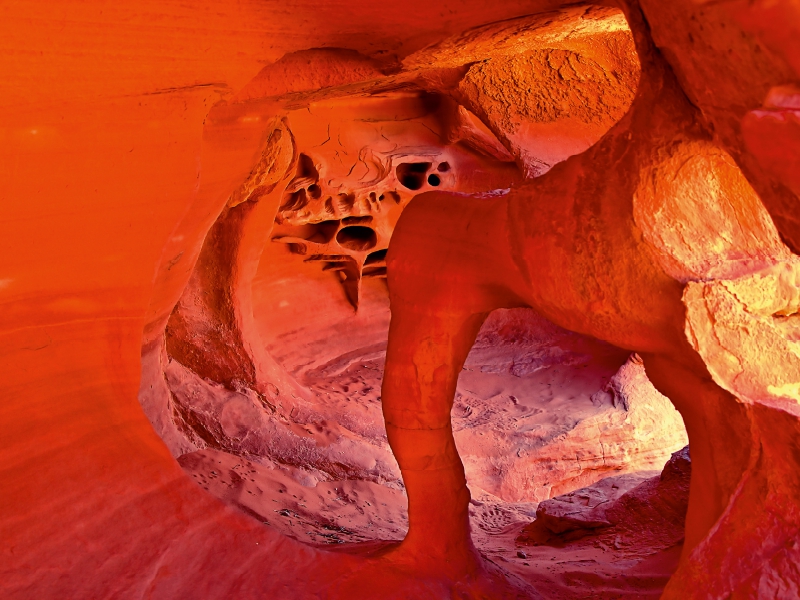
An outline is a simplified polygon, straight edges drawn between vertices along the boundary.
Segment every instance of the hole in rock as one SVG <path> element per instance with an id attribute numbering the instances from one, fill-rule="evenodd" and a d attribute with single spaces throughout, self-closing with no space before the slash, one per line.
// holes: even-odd
<path id="1" fill-rule="evenodd" d="M 333 238 L 339 228 L 339 221 L 333 220 L 329 220 L 316 223 L 311 223 L 303 225 L 285 228 L 281 234 L 288 235 L 292 241 L 299 239 L 317 244 L 328 244 Z M 276 241 L 280 241 L 279 237 Z"/>
<path id="2" fill-rule="evenodd" d="M 686 444 L 682 421 L 666 399 L 655 395 L 639 362 L 627 360 L 629 353 L 592 339 L 560 329 L 527 308 L 494 311 L 481 330 L 460 374 L 452 414 L 454 434 L 473 496 L 470 512 L 474 540 L 482 552 L 516 554 L 518 535 L 530 560 L 551 564 L 551 558 L 568 557 L 571 551 L 591 552 L 598 538 L 587 536 L 581 541 L 555 541 L 535 547 L 523 534 L 541 501 L 616 477 L 588 495 L 605 494 L 609 501 L 656 477 L 671 453 Z M 406 525 L 405 500 L 395 463 L 387 454 L 381 414 L 381 388 L 390 313 L 385 290 L 379 279 L 386 253 L 384 249 L 367 255 L 360 308 L 356 316 L 319 273 L 305 265 L 300 269 L 273 246 L 266 247 L 253 288 L 255 321 L 268 350 L 283 368 L 314 393 L 313 419 L 324 424 L 322 433 L 313 426 L 305 426 L 319 446 L 340 452 L 335 469 L 321 457 L 294 478 L 301 482 L 311 472 L 319 483 L 293 484 L 307 509 L 301 529 L 331 536 L 293 532 L 286 523 L 280 529 L 314 545 L 370 539 L 400 539 Z M 613 544 L 619 530 L 603 530 L 602 544 Z M 305 297 L 325 302 L 325 309 L 309 311 Z M 638 428 L 650 428 L 652 435 L 643 447 Z M 331 472 L 343 468 L 350 473 L 343 483 Z M 651 415 L 659 414 L 657 430 L 652 429 Z M 326 530 L 321 522 L 341 529 Z M 331 500 L 318 503 L 320 494 Z"/>
<path id="3" fill-rule="evenodd" d="M 308 249 L 306 245 L 301 243 L 291 242 L 287 244 L 288 251 L 293 254 L 304 255 L 307 253 Z"/>
<path id="4" fill-rule="evenodd" d="M 368 227 L 355 225 L 342 228 L 336 235 L 337 242 L 343 247 L 355 251 L 366 251 L 376 246 L 377 238 L 375 231 Z"/>
<path id="5" fill-rule="evenodd" d="M 307 178 L 315 180 L 319 178 L 319 174 L 315 166 L 312 158 L 305 153 L 301 153 L 298 157 L 297 175 L 297 179 Z"/>
<path id="6" fill-rule="evenodd" d="M 402 200 L 400 195 L 396 191 L 386 192 L 385 196 L 396 202 L 394 203 L 400 205 Z"/>
<path id="7" fill-rule="evenodd" d="M 365 261 L 365 266 L 373 264 L 379 262 L 384 262 L 386 257 L 387 249 L 383 249 L 375 252 L 370 253 L 367 257 Z"/>
<path id="8" fill-rule="evenodd" d="M 168 390 L 164 406 L 175 408 L 152 419 L 170 426 L 168 440 L 182 467 L 209 492 L 283 533 L 315 546 L 403 538 L 407 529 L 407 502 L 398 467 L 388 445 L 381 409 L 381 390 L 390 317 L 385 262 L 392 230 L 413 194 L 385 190 L 376 197 L 372 190 L 393 187 L 391 165 L 402 159 L 394 174 L 405 190 L 418 191 L 427 183 L 468 194 L 511 188 L 524 178 L 492 132 L 464 120 L 447 135 L 436 136 L 454 118 L 441 113 L 451 104 L 430 101 L 430 94 L 401 94 L 358 102 L 359 111 L 376 112 L 352 118 L 353 107 L 319 121 L 303 108 L 288 119 L 306 119 L 293 136 L 299 152 L 294 180 L 283 190 L 280 220 L 276 219 L 272 236 L 286 241 L 245 253 L 249 262 L 237 265 L 227 280 L 219 275 L 234 262 L 226 252 L 243 238 L 235 219 L 219 222 L 208 236 L 199 265 L 168 325 L 164 377 Z M 679 415 L 651 386 L 641 365 L 625 351 L 555 326 L 529 308 L 494 311 L 483 325 L 460 373 L 451 415 L 455 440 L 471 490 L 470 521 L 477 548 L 487 556 L 508 558 L 508 570 L 516 569 L 517 543 L 543 501 L 588 487 L 587 497 L 620 495 L 655 477 L 672 453 L 685 445 L 686 437 Z M 568 563 L 575 548 L 595 562 L 607 560 L 594 542 L 612 547 L 616 536 L 630 544 L 625 532 L 607 530 L 603 538 L 587 535 L 585 546 L 542 544 L 520 552 L 533 563 Z M 217 320 L 230 316 L 231 289 L 247 269 L 256 272 L 247 290 L 234 290 L 253 302 L 241 312 L 248 318 L 221 325 Z M 232 349 L 244 339 L 277 365 L 265 374 L 257 371 L 255 359 Z M 333 144 L 317 145 L 334 133 L 347 154 Z M 436 152 L 449 158 L 430 174 Z M 344 164 L 346 156 L 375 159 Z M 250 205 L 230 211 L 238 219 Z M 628 478 L 601 484 L 610 476 Z M 250 330 L 236 330 L 243 321 Z"/>
<path id="9" fill-rule="evenodd" d="M 418 162 L 416 163 L 403 163 L 397 166 L 396 173 L 398 181 L 406 188 L 415 191 L 420 189 L 423 185 L 425 181 L 425 176 L 431 166 L 431 162 Z"/>

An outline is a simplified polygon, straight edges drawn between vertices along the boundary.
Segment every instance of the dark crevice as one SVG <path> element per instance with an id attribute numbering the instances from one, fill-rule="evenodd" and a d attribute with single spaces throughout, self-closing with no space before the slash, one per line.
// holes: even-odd
<path id="1" fill-rule="evenodd" d="M 411 190 L 417 190 L 421 188 L 425 181 L 425 177 L 432 164 L 429 162 L 418 162 L 416 163 L 403 163 L 399 165 L 396 170 L 397 179 L 403 186 Z"/>
<path id="2" fill-rule="evenodd" d="M 365 251 L 374 247 L 377 243 L 377 235 L 373 229 L 359 225 L 343 227 L 336 236 L 337 242 L 343 247 L 355 251 Z"/>

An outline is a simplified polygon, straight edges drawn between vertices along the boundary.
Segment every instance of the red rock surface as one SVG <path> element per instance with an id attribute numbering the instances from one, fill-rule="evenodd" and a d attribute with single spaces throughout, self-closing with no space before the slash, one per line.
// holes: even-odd
<path id="1" fill-rule="evenodd" d="M 534 545 L 556 545 L 581 538 L 609 528 L 616 528 L 615 533 L 625 529 L 627 539 L 633 537 L 638 544 L 647 534 L 655 539 L 642 545 L 646 550 L 659 551 L 658 543 L 665 543 L 667 547 L 682 541 L 684 522 L 688 503 L 691 462 L 687 447 L 673 455 L 660 475 L 642 481 L 642 476 L 618 476 L 604 479 L 590 487 L 581 489 L 541 503 L 537 509 L 536 521 L 524 529 L 520 541 L 529 541 Z M 660 527 L 670 529 L 667 535 L 658 535 Z M 615 545 L 624 543 L 620 538 Z"/>
<path id="2" fill-rule="evenodd" d="M 515 573 L 535 573 L 540 591 L 552 597 L 565 598 L 583 598 L 588 596 L 600 598 L 658 597 L 667 579 L 675 569 L 683 543 L 684 522 L 688 503 L 691 466 L 687 447 L 673 455 L 660 474 L 648 477 L 649 472 L 609 477 L 593 485 L 541 503 L 538 507 L 536 521 L 522 528 L 516 540 L 518 552 L 512 563 Z"/>
<path id="3" fill-rule="evenodd" d="M 800 15 L 794 2 L 634 1 L 599 7 L 542 1 L 409 3 L 327 2 L 68 2 L 15 2 L 1 6 L 0 161 L 0 342 L 2 439 L 0 596 L 7 597 L 513 598 L 659 595 L 668 598 L 792 598 L 798 596 L 800 552 L 798 296 Z M 575 562 L 550 570 L 542 545 L 517 558 L 513 539 L 534 516 L 539 501 L 589 485 L 611 473 L 658 467 L 684 440 L 667 397 L 685 422 L 693 459 L 683 551 L 674 551 L 675 526 L 644 532 L 625 527 L 624 515 L 670 517 L 658 484 L 645 483 L 615 500 L 604 548 L 584 537 Z"/>

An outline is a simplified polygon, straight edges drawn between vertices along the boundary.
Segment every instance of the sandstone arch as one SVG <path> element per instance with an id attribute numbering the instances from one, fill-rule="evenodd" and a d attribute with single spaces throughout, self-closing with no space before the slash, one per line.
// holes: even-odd
<path id="1" fill-rule="evenodd" d="M 168 422 L 170 396 L 164 377 L 163 330 L 185 290 L 194 291 L 201 270 L 226 265 L 217 293 L 198 303 L 215 325 L 211 338 L 192 340 L 193 321 L 173 338 L 175 353 L 185 342 L 183 359 L 218 380 L 228 394 L 257 389 L 247 401 L 292 405 L 303 393 L 248 336 L 246 264 L 263 240 L 272 198 L 229 203 L 260 158 L 284 108 L 306 102 L 410 87 L 462 103 L 451 115 L 450 137 L 505 165 L 494 182 L 513 180 L 515 168 L 558 176 L 560 160 L 581 150 L 625 113 L 624 97 L 607 97 L 619 112 L 601 124 L 589 119 L 551 155 L 537 158 L 519 131 L 546 132 L 540 120 L 481 101 L 480 86 L 514 72 L 514 56 L 522 53 L 528 66 L 587 75 L 591 85 L 622 51 L 598 49 L 595 40 L 624 38 L 617 10 L 568 6 L 555 2 L 489 4 L 445 1 L 439 6 L 341 2 L 294 4 L 285 12 L 269 4 L 227 3 L 208 9 L 142 1 L 114 6 L 54 4 L 47 13 L 23 2 L 7 7 L 3 45 L 15 58 L 5 64 L 2 121 L 4 267 L 0 274 L 4 407 L 2 538 L 8 542 L 2 563 L 4 593 L 11 597 L 201 596 L 425 596 L 513 594 L 496 574 L 458 579 L 478 562 L 456 523 L 454 563 L 421 570 L 411 561 L 322 553 L 282 538 L 196 491 L 154 435 L 134 398 L 136 388 L 163 439 L 176 454 L 188 447 Z M 698 544 L 666 591 L 668 596 L 792 597 L 797 588 L 797 437 L 795 338 L 795 259 L 776 243 L 762 227 L 737 268 L 671 288 L 671 306 L 680 295 L 690 318 L 674 328 L 703 359 L 711 378 L 689 385 L 694 375 L 645 352 L 652 379 L 676 398 L 699 386 L 722 407 L 737 407 L 704 415 L 714 423 L 739 410 L 752 438 L 734 423 L 736 440 L 751 440 L 722 458 L 708 491 L 710 512 L 694 516 L 699 539 L 715 519 L 711 534 Z M 717 151 L 706 163 L 740 170 L 763 202 L 787 248 L 797 252 L 797 12 L 789 3 L 641 2 L 649 31 L 699 115 L 697 127 Z M 497 46 L 502 57 L 494 66 L 476 64 L 483 42 Z M 324 66 L 284 85 L 278 80 L 312 60 Z M 504 298 L 506 281 L 497 281 L 480 300 Z M 681 265 L 676 251 L 669 268 L 695 273 L 704 261 Z M 233 96 L 265 62 L 277 61 L 238 96 Z M 728 349 L 754 341 L 759 349 L 740 356 Z M 216 344 L 226 356 L 216 364 L 203 352 Z M 296 171 L 278 169 L 281 191 Z M 331 53 L 301 50 L 319 46 L 350 49 Z M 475 207 L 499 206 L 506 200 L 485 198 Z M 718 431 L 717 448 L 733 434 Z M 552 33 L 539 48 L 538 33 Z M 426 244 L 448 230 L 425 236 Z M 524 52 L 512 50 L 521 38 Z"/>

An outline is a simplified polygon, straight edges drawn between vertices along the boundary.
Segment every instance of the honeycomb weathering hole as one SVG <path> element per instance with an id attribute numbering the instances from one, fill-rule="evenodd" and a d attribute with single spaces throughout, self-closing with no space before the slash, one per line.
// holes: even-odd
<path id="1" fill-rule="evenodd" d="M 387 248 L 382 250 L 379 250 L 371 253 L 366 257 L 365 265 L 368 265 L 380 262 L 385 261 L 387 252 Z"/>
<path id="2" fill-rule="evenodd" d="M 405 163 L 398 165 L 396 172 L 398 181 L 405 187 L 411 190 L 419 190 L 424 184 L 426 175 L 431 166 L 431 162 L 419 162 L 415 163 Z"/>
<path id="3" fill-rule="evenodd" d="M 80 0 L 69 4 L 69 18 L 36 2 L 3 2 L 2 46 L 16 58 L 2 63 L 2 164 L 14 165 L 2 179 L 0 298 L 2 444 L 0 598 L 108 597 L 367 600 L 464 598 L 670 600 L 800 598 L 800 1 L 629 0 L 603 1 L 296 2 L 221 0 L 199 10 L 190 2 Z M 684 420 L 692 435 L 692 475 L 680 455 L 658 480 L 639 484 L 622 471 L 662 469 Z M 282 538 L 283 534 L 317 545 L 345 550 L 325 553 Z M 595 338 L 641 352 L 640 362 Z M 585 336 L 545 323 L 542 314 Z"/>
<path id="4" fill-rule="evenodd" d="M 336 235 L 336 241 L 343 247 L 355 251 L 366 251 L 374 248 L 377 243 L 377 236 L 374 230 L 368 227 L 357 225 L 343 227 Z"/>
<path id="5" fill-rule="evenodd" d="M 312 158 L 302 152 L 298 157 L 298 178 L 318 179 L 319 175 Z"/>

